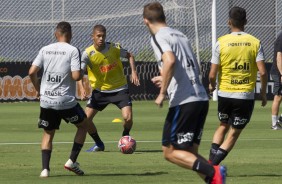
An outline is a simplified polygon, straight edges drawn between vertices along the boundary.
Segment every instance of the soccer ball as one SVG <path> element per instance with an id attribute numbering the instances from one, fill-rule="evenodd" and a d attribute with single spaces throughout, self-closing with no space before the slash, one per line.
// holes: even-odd
<path id="1" fill-rule="evenodd" d="M 136 147 L 136 141 L 130 136 L 124 136 L 122 137 L 121 137 L 118 143 L 118 147 L 120 151 L 124 154 L 131 154 L 135 151 Z"/>

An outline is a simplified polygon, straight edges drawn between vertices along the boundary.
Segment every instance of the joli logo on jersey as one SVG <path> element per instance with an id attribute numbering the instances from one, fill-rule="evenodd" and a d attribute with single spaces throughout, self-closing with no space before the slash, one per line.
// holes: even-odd
<path id="1" fill-rule="evenodd" d="M 234 66 L 233 70 L 244 70 L 249 71 L 250 65 L 249 67 L 250 64 L 246 62 L 244 62 L 241 66 L 239 63 L 235 63 L 235 68 Z"/>
<path id="2" fill-rule="evenodd" d="M 62 77 L 58 75 L 52 76 L 49 74 L 47 80 L 47 82 L 56 83 L 60 83 L 62 79 Z"/>

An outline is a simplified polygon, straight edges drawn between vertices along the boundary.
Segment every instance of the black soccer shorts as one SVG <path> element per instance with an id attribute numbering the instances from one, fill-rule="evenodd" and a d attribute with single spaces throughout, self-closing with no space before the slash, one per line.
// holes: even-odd
<path id="1" fill-rule="evenodd" d="M 132 101 L 129 95 L 129 93 L 128 89 L 123 89 L 125 90 L 117 91 L 119 92 L 107 93 L 101 92 L 97 90 L 93 90 L 92 93 L 91 97 L 88 102 L 87 105 L 87 107 L 101 111 L 106 108 L 108 104 L 114 104 L 120 109 L 127 106 L 132 106 Z"/>
<path id="2" fill-rule="evenodd" d="M 177 106 L 169 108 L 169 111 L 166 118 L 163 130 L 162 145 L 167 146 L 172 145 L 175 149 L 186 150 L 190 147 L 192 147 L 194 143 L 199 145 L 201 140 L 202 133 L 208 111 L 209 103 L 208 101 L 199 101 L 197 102 L 192 102 Z"/>
<path id="3" fill-rule="evenodd" d="M 233 127 L 237 129 L 243 129 L 247 124 L 249 122 L 252 115 L 253 110 L 254 106 L 254 100 L 241 99 L 227 98 L 218 96 L 218 117 L 221 122 L 229 124 Z"/>
<path id="4" fill-rule="evenodd" d="M 40 107 L 40 115 L 38 123 L 38 127 L 46 130 L 50 130 L 59 129 L 61 122 L 62 118 L 63 119 L 68 123 L 69 122 L 73 124 L 77 124 L 82 122 L 86 117 L 86 114 L 78 102 L 77 105 L 70 109 L 60 110 L 48 109 Z"/>
<path id="5" fill-rule="evenodd" d="M 271 74 L 271 76 L 274 82 L 273 94 L 276 95 L 282 95 L 282 89 L 281 76 L 278 74 Z"/>

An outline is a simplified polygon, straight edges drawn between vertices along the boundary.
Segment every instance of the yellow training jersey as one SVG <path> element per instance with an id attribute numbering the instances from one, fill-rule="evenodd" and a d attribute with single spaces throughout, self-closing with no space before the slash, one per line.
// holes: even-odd
<path id="1" fill-rule="evenodd" d="M 121 48 L 118 44 L 110 43 L 106 42 L 106 49 L 108 49 L 104 52 L 97 51 L 93 45 L 89 47 L 85 50 L 88 56 L 89 62 L 87 65 L 88 77 L 92 88 L 95 89 L 102 91 L 109 91 L 114 90 L 123 86 L 127 84 L 127 81 L 123 71 L 123 67 L 122 63 L 120 59 L 120 53 Z"/>
<path id="2" fill-rule="evenodd" d="M 260 41 L 256 38 L 248 34 L 236 35 L 232 34 L 228 34 L 219 38 L 218 40 L 220 52 L 220 57 L 219 55 L 220 60 L 218 81 L 219 83 L 219 90 L 226 92 L 252 92 L 254 88 L 256 83 L 257 73 L 257 68 L 256 59 L 260 45 Z"/>

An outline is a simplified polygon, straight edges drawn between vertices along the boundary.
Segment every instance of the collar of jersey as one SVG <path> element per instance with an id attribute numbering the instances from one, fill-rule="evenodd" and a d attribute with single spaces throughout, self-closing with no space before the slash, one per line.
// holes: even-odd
<path id="1" fill-rule="evenodd" d="M 248 34 L 242 31 L 238 32 L 233 32 L 229 34 L 236 35 L 241 35 Z"/>

